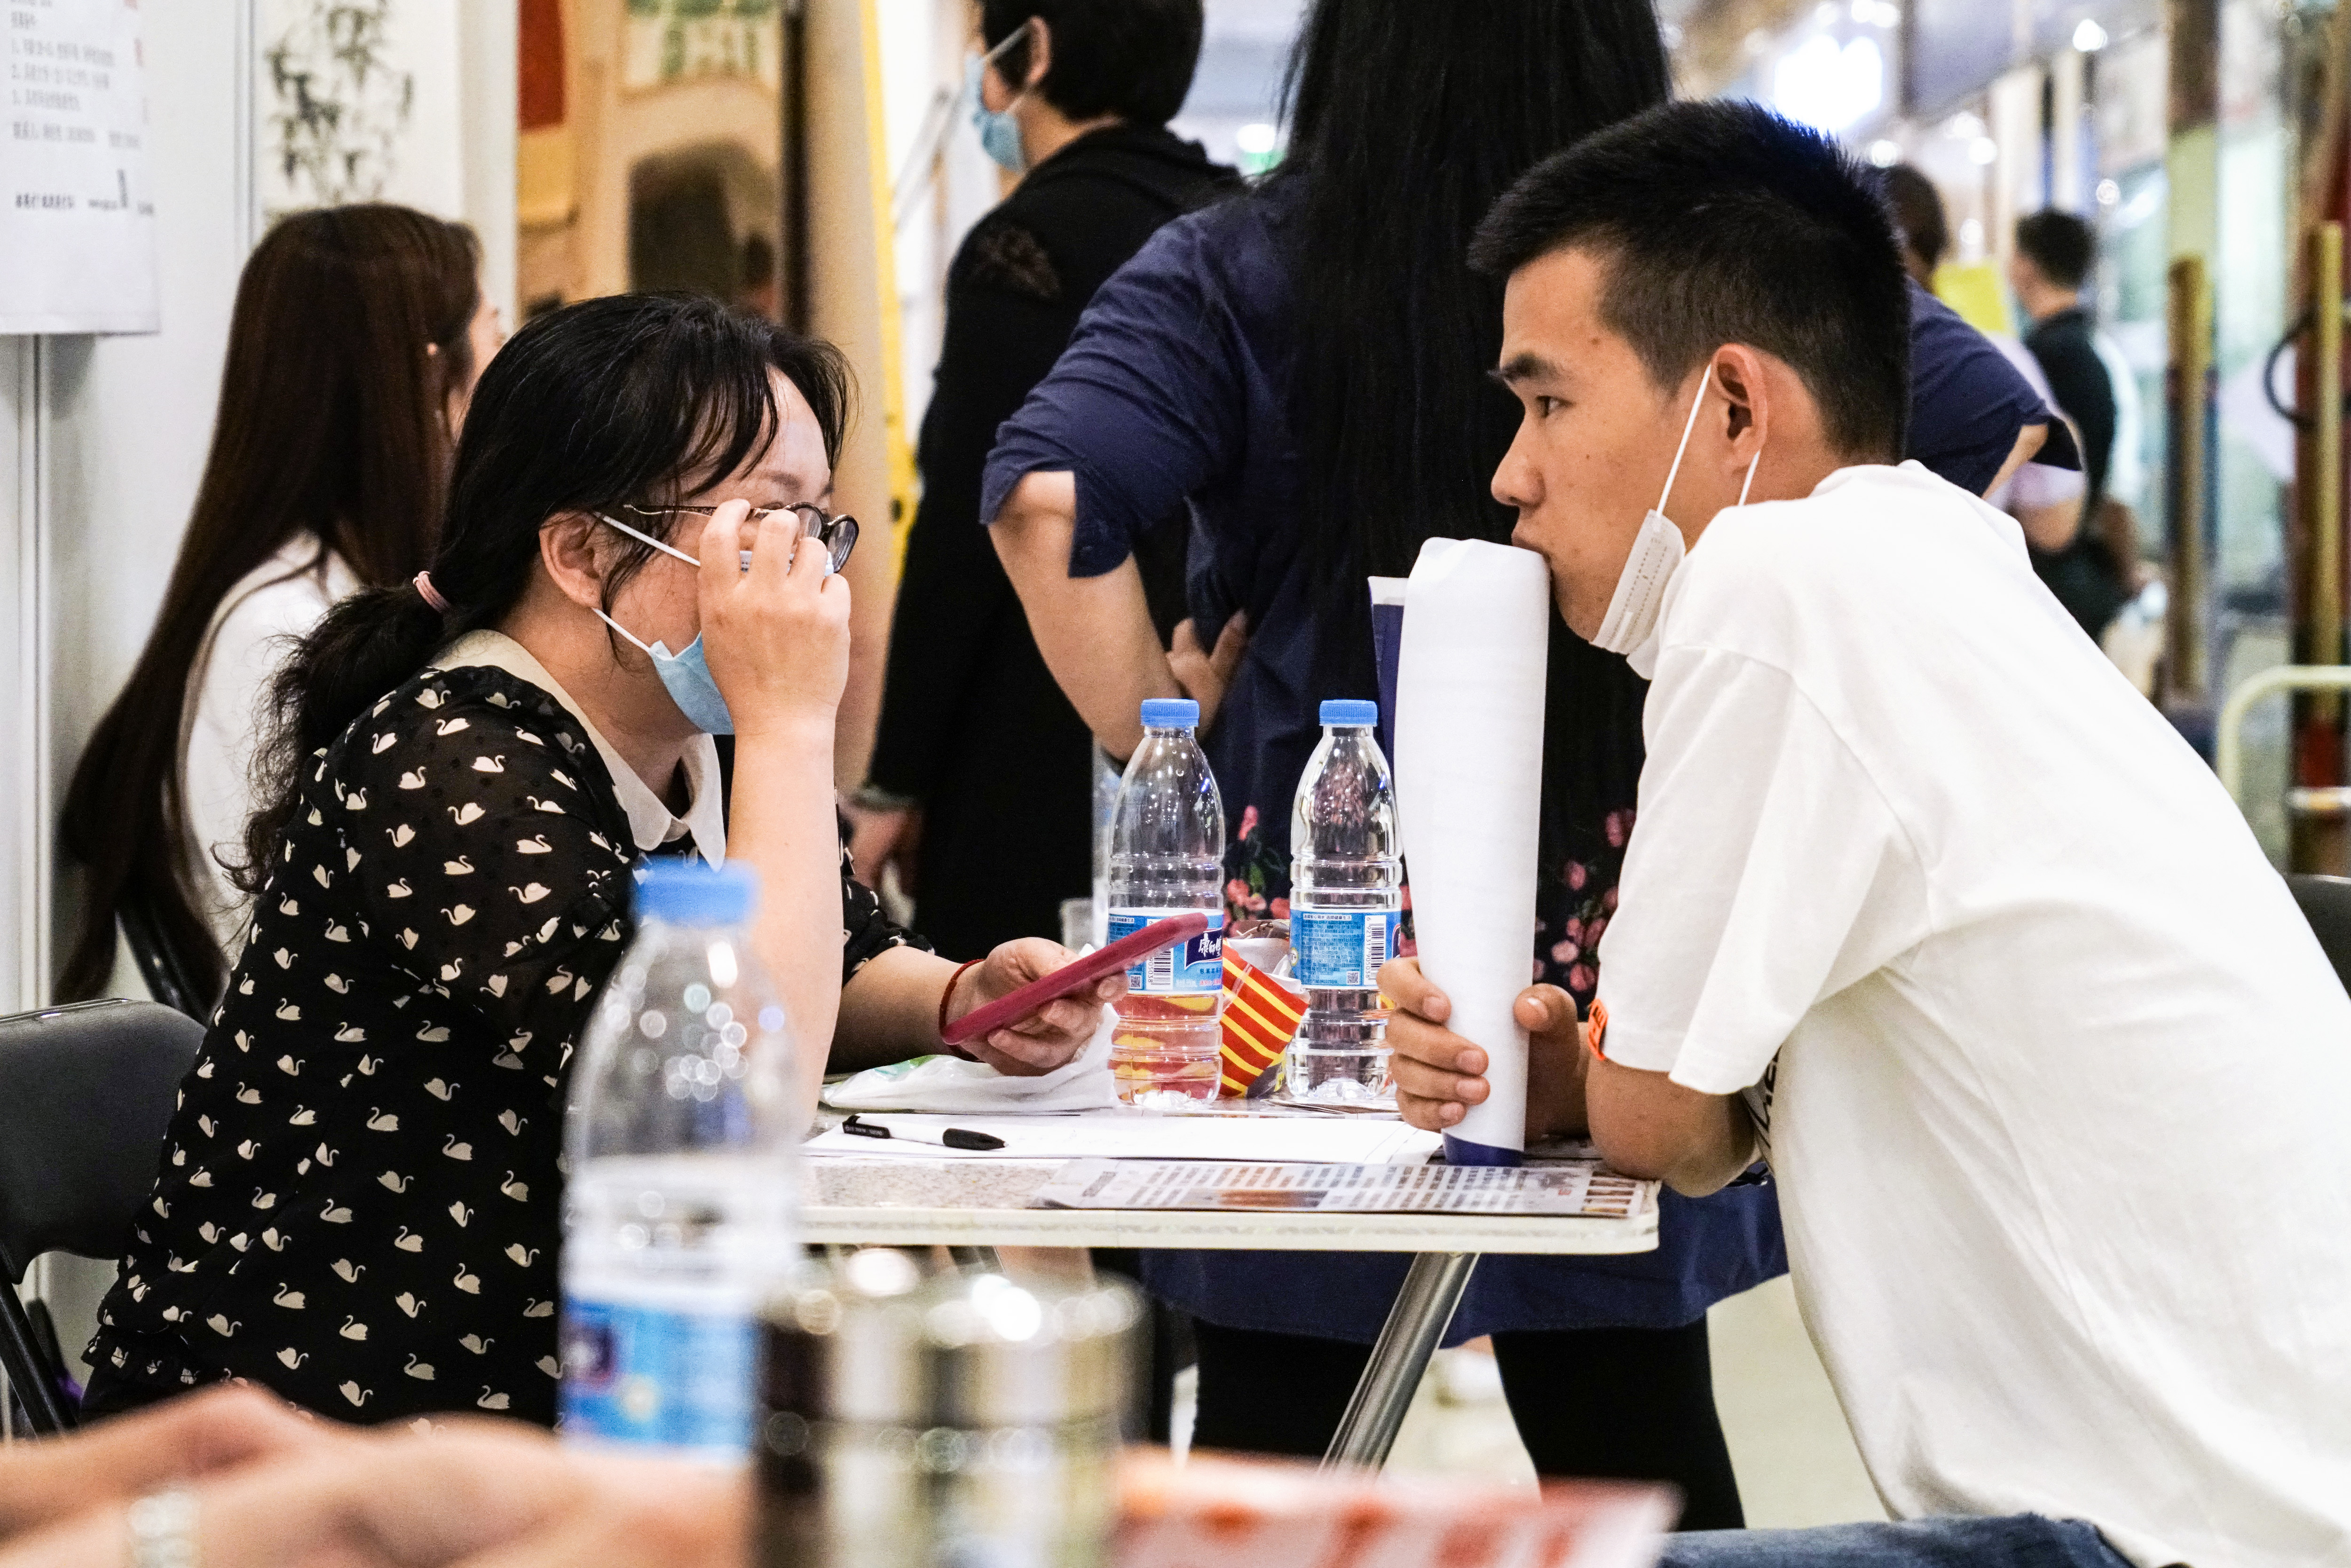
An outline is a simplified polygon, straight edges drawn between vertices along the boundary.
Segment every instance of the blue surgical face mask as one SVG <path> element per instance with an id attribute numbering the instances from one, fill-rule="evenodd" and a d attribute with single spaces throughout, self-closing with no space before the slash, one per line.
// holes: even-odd
<path id="1" fill-rule="evenodd" d="M 594 612 L 614 632 L 648 655 L 663 685 L 684 716 L 699 729 L 711 735 L 733 735 L 734 726 L 728 707 L 707 666 L 699 633 L 683 652 L 672 653 L 661 640 L 648 645 L 599 610 Z M 616 519 L 600 514 L 598 519 L 634 538 L 698 568 L 699 560 Z M 741 562 L 747 569 L 751 553 L 744 550 Z"/>
<path id="2" fill-rule="evenodd" d="M 998 165 L 1013 173 L 1023 173 L 1029 166 L 1013 110 L 1026 95 L 1025 90 L 1016 96 L 1004 110 L 993 111 L 987 109 L 982 92 L 982 79 L 987 68 L 1029 32 L 1025 23 L 982 57 L 971 58 L 967 65 L 964 91 L 968 114 L 983 150 Z"/>

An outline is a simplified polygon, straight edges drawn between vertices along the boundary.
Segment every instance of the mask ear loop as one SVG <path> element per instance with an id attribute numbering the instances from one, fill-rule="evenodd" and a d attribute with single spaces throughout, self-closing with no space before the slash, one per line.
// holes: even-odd
<path id="1" fill-rule="evenodd" d="M 612 631 L 650 657 L 658 657 L 651 647 L 636 637 L 600 609 L 590 611 Z"/>
<path id="2" fill-rule="evenodd" d="M 1659 513 L 1663 513 L 1695 426 L 1695 422 L 1703 404 L 1708 388 L 1710 382 L 1711 364 L 1710 359 L 1702 376 L 1701 385 L 1692 405 L 1656 508 Z"/>
<path id="3" fill-rule="evenodd" d="M 1738 506 L 1742 507 L 1747 504 L 1747 500 L 1760 461 L 1761 449 L 1760 445 L 1758 451 L 1751 461 L 1740 491 Z"/>
<path id="4" fill-rule="evenodd" d="M 599 520 L 653 549 L 662 551 L 699 570 L 700 563 L 697 559 L 673 547 L 607 515 L 594 514 Z M 626 630 L 601 609 L 592 611 L 609 628 L 650 657 L 658 658 L 653 648 Z"/>
<path id="5" fill-rule="evenodd" d="M 640 531 L 607 515 L 594 514 L 599 520 L 653 549 L 667 554 L 698 570 L 701 564 L 698 559 L 666 543 Z"/>
<path id="6" fill-rule="evenodd" d="M 1024 21 L 996 46 L 981 57 L 980 63 L 983 73 L 1017 43 L 1027 37 L 1031 33 L 1034 18 Z M 1029 89 L 1022 83 L 1016 90 L 1003 113 L 1009 113 L 1026 98 Z"/>

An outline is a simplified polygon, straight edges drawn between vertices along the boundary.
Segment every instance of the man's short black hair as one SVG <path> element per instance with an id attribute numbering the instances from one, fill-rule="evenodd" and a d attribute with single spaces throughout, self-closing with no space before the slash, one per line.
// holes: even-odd
<path id="1" fill-rule="evenodd" d="M 1593 135 L 1536 165 L 1506 192 L 1480 225 L 1469 253 L 1473 267 L 1497 277 L 1563 248 L 1590 248 L 1606 267 L 1600 317 L 1634 349 L 1658 387 L 1679 387 L 1689 371 L 1724 344 L 1745 344 L 1779 357 L 1798 373 L 1821 410 L 1826 438 L 1842 455 L 1893 458 L 1902 452 L 1909 399 L 1907 278 L 1876 176 L 1828 138 L 1746 101 L 1664 104 Z"/>
<path id="2" fill-rule="evenodd" d="M 1188 93 L 1199 56 L 1204 25 L 1202 0 L 982 0 L 981 34 L 985 47 L 992 50 L 1031 17 L 1042 18 L 1050 31 L 1051 64 L 1038 88 L 1050 105 L 1075 121 L 1113 114 L 1140 126 L 1161 126 L 1177 113 Z M 1025 36 L 996 61 L 996 68 L 1007 82 L 1018 86 L 1029 69 L 1029 44 Z"/>
<path id="3" fill-rule="evenodd" d="M 2053 284 L 2063 288 L 2079 288 L 2088 276 L 2096 248 L 2094 233 L 2088 224 L 2074 214 L 2050 208 L 2019 219 L 2015 232 L 2017 249 Z"/>

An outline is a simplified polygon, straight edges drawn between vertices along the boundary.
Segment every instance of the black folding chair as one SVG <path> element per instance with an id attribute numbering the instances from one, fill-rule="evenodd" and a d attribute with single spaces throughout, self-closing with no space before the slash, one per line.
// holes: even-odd
<path id="1" fill-rule="evenodd" d="M 61 1389 L 62 1370 L 41 1347 L 43 1339 L 17 1289 L 37 1256 L 54 1249 L 110 1261 L 121 1256 L 138 1212 L 149 1198 L 179 1085 L 194 1062 L 204 1028 L 176 1010 L 152 1002 L 103 999 L 0 1018 L 0 1362 L 37 1434 L 69 1430 L 78 1419 Z"/>
<path id="2" fill-rule="evenodd" d="M 2346 989 L 2351 991 L 2351 878 L 2305 874 L 2289 874 L 2285 880 Z"/>
<path id="3" fill-rule="evenodd" d="M 118 908 L 118 926 L 150 995 L 159 1002 L 201 1022 L 205 1019 L 210 1007 L 195 979 L 195 972 L 169 937 L 162 924 L 146 901 L 134 895 L 128 895 Z"/>

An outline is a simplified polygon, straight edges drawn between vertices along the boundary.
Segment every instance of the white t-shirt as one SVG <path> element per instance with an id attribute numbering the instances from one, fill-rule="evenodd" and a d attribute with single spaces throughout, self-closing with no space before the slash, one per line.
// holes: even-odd
<path id="1" fill-rule="evenodd" d="M 2033 578 L 2014 521 L 1910 464 L 1839 471 L 1806 499 L 1725 510 L 1667 587 L 1635 831 L 1601 956 L 1609 1057 L 1711 1094 L 1743 1092 L 1764 1117 L 1799 1300 L 1874 1480 L 1895 1516 L 2029 1511 L 2086 1520 L 2137 1564 L 2351 1564 L 2351 1004 L 2283 883 L 2210 771 Z"/>
<path id="2" fill-rule="evenodd" d="M 193 877 L 207 921 L 232 964 L 244 940 L 247 903 L 219 862 L 221 853 L 241 862 L 246 823 L 255 807 L 252 767 L 266 725 L 260 705 L 294 643 L 312 631 L 332 605 L 362 585 L 348 565 L 308 531 L 298 534 L 231 588 L 216 611 L 188 677 L 182 727 L 182 784 Z"/>

